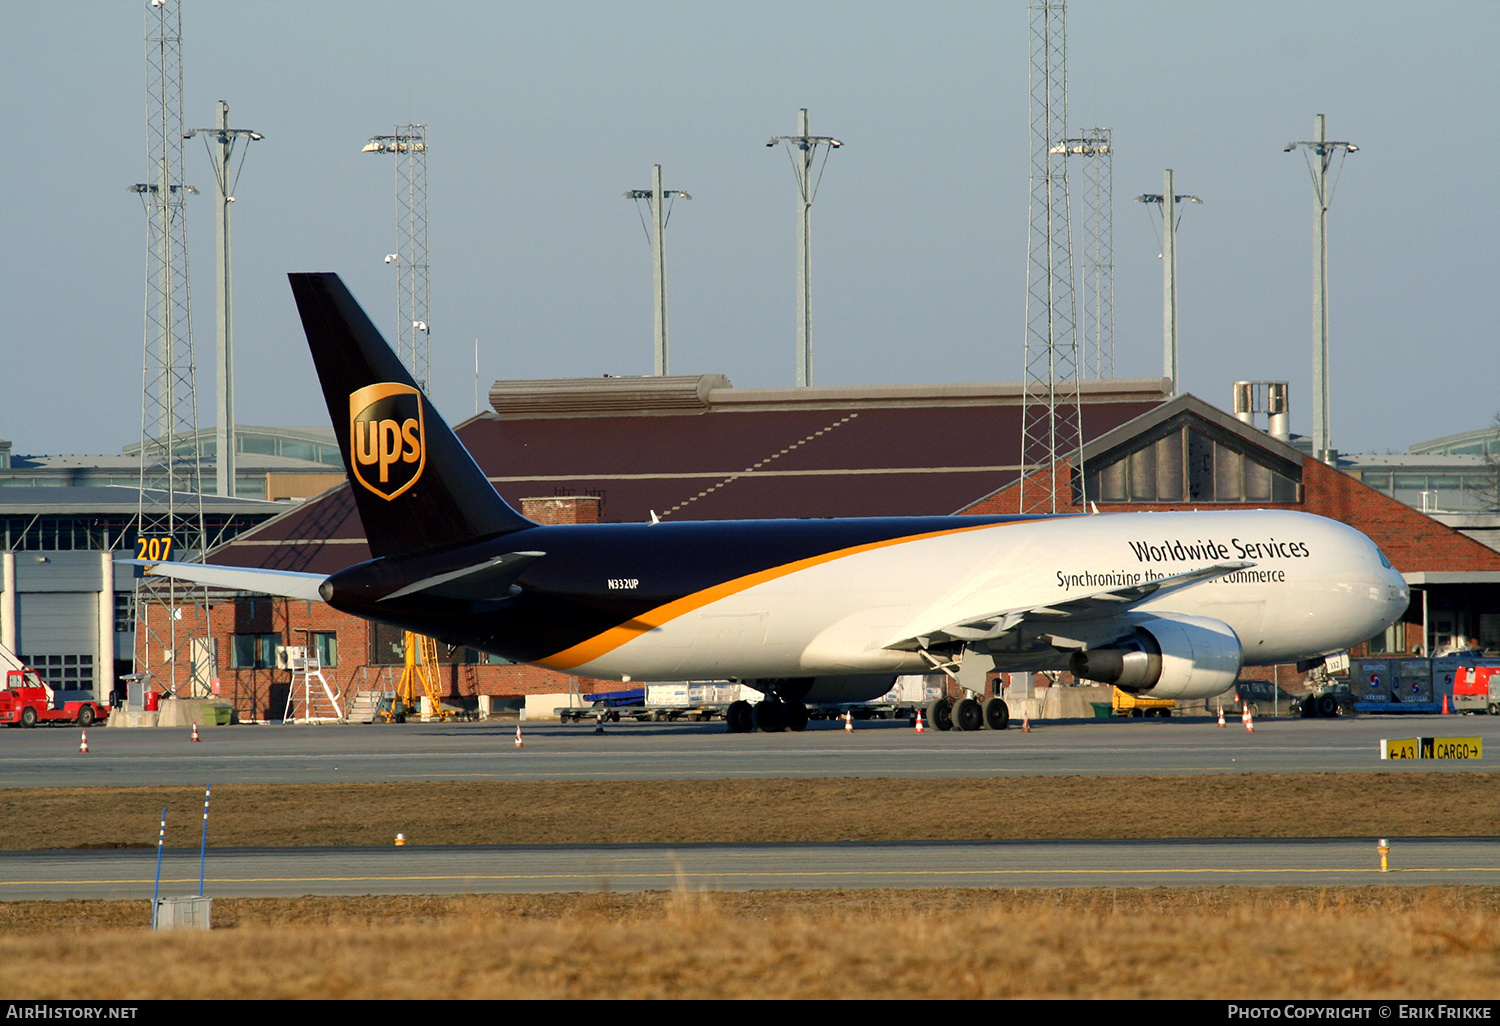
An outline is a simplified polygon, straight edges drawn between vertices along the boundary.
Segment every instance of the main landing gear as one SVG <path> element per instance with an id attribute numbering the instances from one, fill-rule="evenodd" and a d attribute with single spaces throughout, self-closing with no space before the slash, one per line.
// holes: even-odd
<path id="1" fill-rule="evenodd" d="M 927 705 L 925 713 L 927 725 L 936 730 L 950 730 L 969 731 L 983 729 L 1004 730 L 1009 728 L 1009 711 L 1007 703 L 997 696 L 992 696 L 981 701 L 967 696 L 954 701 L 944 698 L 936 699 Z"/>
<path id="2" fill-rule="evenodd" d="M 762 701 L 753 704 L 743 700 L 732 703 L 726 711 L 726 719 L 730 733 L 744 733 L 758 730 L 764 732 L 803 731 L 808 724 L 808 714 L 806 706 L 801 700 L 774 694 L 770 694 Z"/>
<path id="3" fill-rule="evenodd" d="M 812 678 L 778 678 L 773 682 L 768 680 L 755 682 L 756 689 L 765 692 L 763 701 L 753 703 L 743 700 L 733 702 L 725 712 L 728 729 L 730 733 L 804 731 L 809 719 L 804 699 L 813 682 Z"/>

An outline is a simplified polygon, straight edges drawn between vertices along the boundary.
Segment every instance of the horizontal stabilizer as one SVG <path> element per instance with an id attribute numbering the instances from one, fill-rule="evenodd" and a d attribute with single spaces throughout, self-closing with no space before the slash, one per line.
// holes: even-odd
<path id="1" fill-rule="evenodd" d="M 1102 590 L 1050 604 L 989 613 L 925 630 L 914 631 L 912 635 L 886 645 L 888 649 L 913 651 L 947 643 L 992 641 L 1025 624 L 1035 626 L 1039 624 L 1101 619 L 1126 611 L 1143 602 L 1253 566 L 1252 562 L 1241 561 L 1221 564 L 1155 580 L 1138 585 Z"/>
<path id="2" fill-rule="evenodd" d="M 384 597 L 381 602 L 418 594 L 432 597 L 476 601 L 497 601 L 508 597 L 516 591 L 514 581 L 531 565 L 546 554 L 539 551 L 507 553 L 478 564 L 419 580 Z"/>
<path id="3" fill-rule="evenodd" d="M 146 567 L 143 575 L 154 577 L 168 577 L 231 590 L 260 593 L 312 601 L 324 601 L 319 590 L 327 575 L 193 563 L 157 562 L 129 559 L 118 562 Z"/>

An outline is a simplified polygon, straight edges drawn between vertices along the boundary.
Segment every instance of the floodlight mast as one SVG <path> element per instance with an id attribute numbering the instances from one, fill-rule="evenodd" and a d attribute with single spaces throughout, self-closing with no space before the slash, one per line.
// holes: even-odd
<path id="1" fill-rule="evenodd" d="M 1060 0 L 1033 0 L 1029 7 L 1030 194 L 1021 415 L 1020 478 L 1017 488 L 1020 513 L 1055 513 L 1088 499 L 1083 491 L 1081 381 L 1071 245 L 1066 134 L 1066 4 Z M 1080 464 L 1065 471 L 1076 452 Z"/>
<path id="2" fill-rule="evenodd" d="M 231 129 L 228 124 L 228 104 L 220 99 L 216 128 L 190 130 L 183 135 L 186 139 L 202 133 L 213 168 L 217 187 L 218 215 L 216 226 L 217 290 L 216 403 L 216 494 L 233 497 L 236 487 L 236 447 L 234 402 L 232 320 L 232 278 L 230 206 L 249 142 L 263 139 L 260 133 L 246 129 Z M 231 172 L 231 164 L 235 148 L 242 141 L 247 142 L 238 166 Z"/>
<path id="3" fill-rule="evenodd" d="M 1085 334 L 1083 364 L 1084 376 L 1098 379 L 1113 378 L 1115 357 L 1113 301 L 1112 166 L 1112 129 L 1097 127 L 1081 131 L 1079 136 L 1064 140 L 1056 147 L 1068 156 L 1082 158 L 1084 181 L 1082 210 L 1084 225 L 1085 249 L 1082 283 Z"/>
<path id="4" fill-rule="evenodd" d="M 183 182 L 183 88 L 181 3 L 176 0 L 150 0 L 145 7 L 146 109 L 149 180 L 126 188 L 139 196 L 147 216 L 148 232 L 142 391 L 142 421 L 136 540 L 171 540 L 181 559 L 201 559 L 208 542 L 204 528 L 200 448 L 186 225 L 186 197 L 198 191 Z M 209 681 L 195 672 L 189 680 L 179 680 L 177 666 L 202 666 L 186 656 L 176 617 L 163 611 L 180 609 L 185 600 L 198 603 L 202 588 L 142 578 L 135 591 L 136 669 L 150 675 L 164 673 L 156 684 L 174 694 L 180 684 L 206 695 Z"/>
<path id="5" fill-rule="evenodd" d="M 1162 210 L 1163 312 L 1164 350 L 1164 375 L 1171 381 L 1172 396 L 1180 393 L 1180 364 L 1178 327 L 1176 234 L 1181 218 L 1176 206 L 1183 202 L 1202 203 L 1197 196 L 1174 193 L 1174 171 L 1167 168 L 1164 172 L 1164 194 L 1144 194 L 1136 198 L 1137 202 L 1160 205 Z"/>
<path id="6" fill-rule="evenodd" d="M 1313 343 L 1313 386 L 1314 400 L 1313 451 L 1315 459 L 1336 465 L 1337 455 L 1331 444 L 1331 408 L 1329 382 L 1329 340 L 1327 273 L 1327 219 L 1337 175 L 1330 182 L 1329 171 L 1335 157 L 1357 152 L 1358 147 L 1350 142 L 1326 140 L 1326 115 L 1316 114 L 1314 140 L 1291 142 L 1284 147 L 1284 152 L 1302 149 L 1306 157 L 1314 188 Z"/>
<path id="7" fill-rule="evenodd" d="M 799 135 L 772 137 L 767 143 L 767 148 L 783 142 L 791 160 L 799 192 L 798 248 L 798 290 L 796 380 L 798 386 L 812 385 L 811 319 L 810 212 L 830 152 L 844 144 L 835 138 L 810 135 L 808 108 L 799 110 Z M 818 147 L 825 147 L 824 162 L 815 180 L 812 171 Z"/>
<path id="8" fill-rule="evenodd" d="M 361 150 L 368 153 L 391 153 L 397 158 L 395 175 L 399 253 L 386 257 L 386 262 L 396 264 L 398 278 L 397 313 L 397 353 L 410 369 L 414 379 L 424 391 L 428 389 L 431 370 L 431 340 L 429 328 L 429 281 L 427 211 L 427 141 L 425 124 L 397 125 L 393 135 L 372 137 Z"/>
<path id="9" fill-rule="evenodd" d="M 649 190 L 630 190 L 623 194 L 623 198 L 647 202 L 653 214 L 653 228 L 647 232 L 652 248 L 654 287 L 654 375 L 661 376 L 668 375 L 668 341 L 664 231 L 670 212 L 665 206 L 666 199 L 691 199 L 691 195 L 679 190 L 667 190 L 663 188 L 662 165 L 653 165 L 653 187 Z"/>

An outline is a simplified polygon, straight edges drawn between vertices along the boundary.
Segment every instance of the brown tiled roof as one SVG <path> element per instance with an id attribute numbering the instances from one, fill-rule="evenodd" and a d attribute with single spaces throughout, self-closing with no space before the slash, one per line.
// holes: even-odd
<path id="1" fill-rule="evenodd" d="M 878 398 L 862 405 L 849 389 L 836 400 L 813 406 L 718 402 L 699 412 L 593 416 L 477 417 L 459 426 L 458 435 L 507 501 L 519 509 L 521 498 L 563 494 L 599 494 L 604 521 L 640 522 L 654 512 L 664 520 L 708 520 L 787 517 L 888 516 L 953 514 L 1017 479 L 1021 412 L 1012 395 L 965 395 L 962 402 L 936 397 L 925 407 L 904 393 L 897 405 Z M 213 553 L 217 562 L 327 573 L 370 557 L 347 484 L 301 504 Z M 1083 422 L 1086 439 L 1103 434 L 1158 406 L 1164 396 L 1137 383 L 1134 389 L 1118 389 L 1084 404 Z M 714 396 L 751 393 L 755 390 L 714 390 Z"/>

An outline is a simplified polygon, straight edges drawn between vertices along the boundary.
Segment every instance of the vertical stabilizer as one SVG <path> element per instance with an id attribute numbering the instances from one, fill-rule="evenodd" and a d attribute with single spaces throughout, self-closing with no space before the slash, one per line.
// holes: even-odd
<path id="1" fill-rule="evenodd" d="M 376 557 L 452 544 L 535 526 L 505 502 L 422 392 L 336 273 L 296 273 L 288 275 L 372 553 Z"/>

